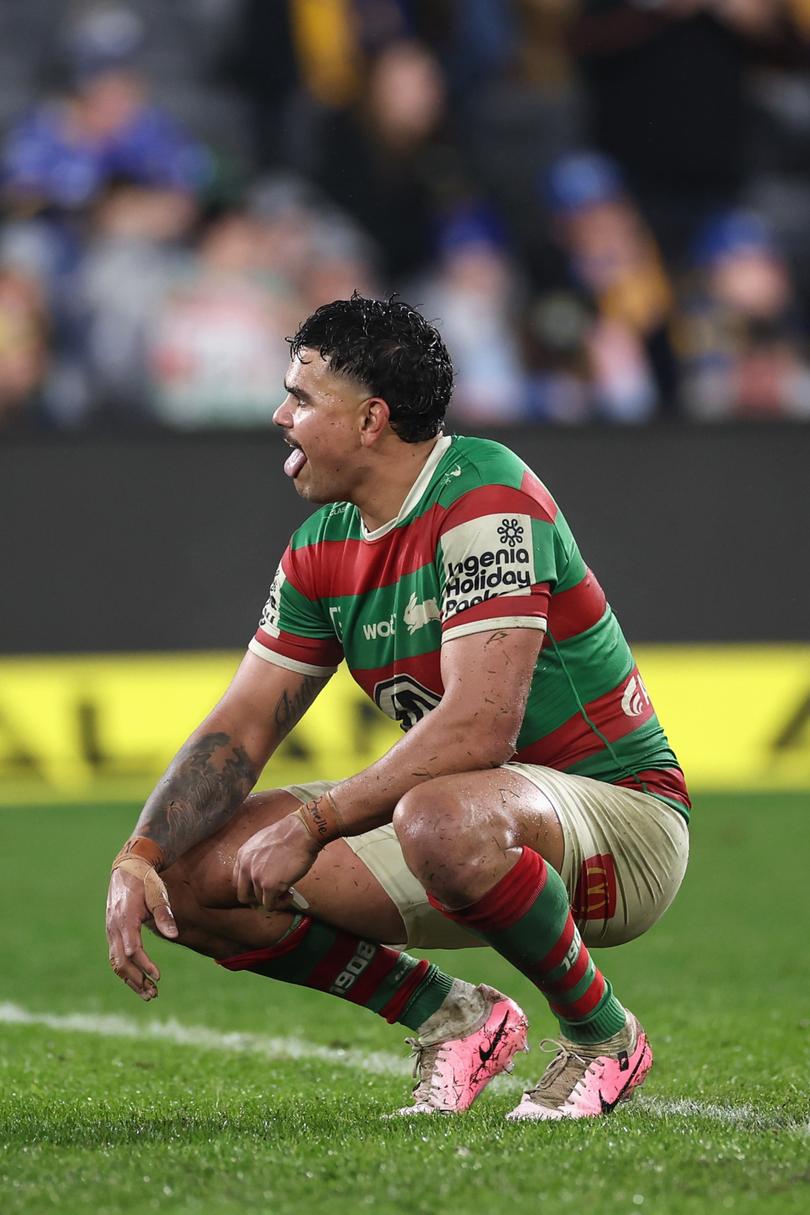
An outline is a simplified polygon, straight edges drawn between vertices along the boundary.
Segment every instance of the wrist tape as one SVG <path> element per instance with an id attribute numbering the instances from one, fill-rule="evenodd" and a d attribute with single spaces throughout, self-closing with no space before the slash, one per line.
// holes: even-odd
<path id="1" fill-rule="evenodd" d="M 328 843 L 343 836 L 346 832 L 342 816 L 329 790 L 321 796 L 299 807 L 295 812 L 319 847 L 323 847 Z"/>
<path id="2" fill-rule="evenodd" d="M 125 862 L 136 858 L 147 863 L 150 868 L 158 870 L 164 866 L 165 856 L 159 845 L 150 839 L 138 836 L 127 841 L 114 859 L 112 870 L 123 867 Z M 127 871 L 136 872 L 131 868 L 127 867 Z"/>
<path id="3" fill-rule="evenodd" d="M 140 857 L 130 857 L 124 859 L 114 866 L 114 870 L 118 870 L 132 874 L 143 881 L 143 893 L 144 901 L 149 912 L 153 915 L 156 907 L 162 904 L 170 908 L 168 893 L 166 886 L 156 870 L 148 861 Z"/>

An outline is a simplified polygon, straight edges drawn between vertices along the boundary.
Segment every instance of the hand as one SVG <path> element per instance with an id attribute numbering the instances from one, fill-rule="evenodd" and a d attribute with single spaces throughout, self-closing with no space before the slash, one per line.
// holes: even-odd
<path id="1" fill-rule="evenodd" d="M 269 910 L 293 908 L 291 886 L 309 871 L 320 850 L 317 842 L 296 814 L 290 814 L 272 825 L 256 833 L 242 845 L 237 854 L 233 871 L 233 878 L 239 902 L 248 905 L 262 905 Z"/>
<path id="2" fill-rule="evenodd" d="M 160 972 L 143 949 L 141 931 L 144 922 L 153 918 L 156 927 L 163 936 L 173 940 L 179 935 L 165 885 L 152 867 L 143 861 L 143 871 L 140 875 L 122 868 L 115 869 L 111 876 L 107 900 L 106 923 L 110 963 L 117 976 L 142 999 L 147 1002 L 157 997 Z"/>

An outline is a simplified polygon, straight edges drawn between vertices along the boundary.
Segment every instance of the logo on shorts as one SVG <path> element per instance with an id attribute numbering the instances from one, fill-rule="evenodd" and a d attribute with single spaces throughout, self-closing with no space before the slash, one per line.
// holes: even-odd
<path id="1" fill-rule="evenodd" d="M 388 716 L 399 722 L 402 729 L 407 732 L 423 717 L 439 704 L 441 697 L 408 675 L 399 675 L 377 683 L 374 687 L 374 699 L 379 708 Z"/>
<path id="2" fill-rule="evenodd" d="M 580 922 L 591 920 L 609 920 L 615 915 L 617 903 L 617 892 L 615 864 L 612 854 L 597 854 L 585 859 L 582 865 L 576 889 L 572 908 L 575 921 Z"/>

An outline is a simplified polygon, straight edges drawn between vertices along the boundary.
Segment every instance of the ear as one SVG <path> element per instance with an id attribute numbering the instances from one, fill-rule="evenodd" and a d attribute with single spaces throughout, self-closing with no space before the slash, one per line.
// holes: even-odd
<path id="1" fill-rule="evenodd" d="M 390 411 L 387 402 L 381 398 L 373 397 L 363 401 L 363 412 L 361 416 L 360 439 L 361 445 L 369 447 L 378 441 L 388 425 L 390 416 Z"/>

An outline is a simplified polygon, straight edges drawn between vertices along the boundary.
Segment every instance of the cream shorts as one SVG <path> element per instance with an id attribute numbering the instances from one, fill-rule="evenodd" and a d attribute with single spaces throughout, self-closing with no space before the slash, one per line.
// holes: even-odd
<path id="1" fill-rule="evenodd" d="M 561 824 L 565 847 L 561 873 L 582 938 L 590 946 L 620 945 L 646 932 L 662 915 L 676 895 L 686 869 L 690 840 L 686 821 L 678 811 L 649 794 L 535 765 L 511 763 L 504 766 L 522 775 L 548 797 Z M 392 824 L 344 839 L 382 886 L 399 911 L 407 930 L 407 947 L 423 949 L 480 947 L 486 943 L 430 907 L 425 891 L 406 865 Z M 319 781 L 286 787 L 302 803 L 321 795 L 338 782 Z"/>

